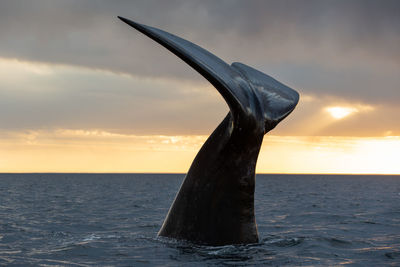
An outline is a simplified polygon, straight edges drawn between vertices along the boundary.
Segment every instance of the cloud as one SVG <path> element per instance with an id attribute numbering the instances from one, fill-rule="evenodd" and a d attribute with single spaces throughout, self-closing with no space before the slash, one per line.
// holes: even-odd
<path id="1" fill-rule="evenodd" d="M 16 128 L 25 129 L 52 128 L 104 129 L 115 132 L 133 132 L 141 134 L 209 134 L 228 111 L 222 99 L 210 85 L 184 63 L 151 40 L 119 21 L 115 16 L 120 15 L 172 32 L 197 43 L 229 62 L 241 61 L 271 75 L 315 100 L 308 103 L 303 96 L 298 107 L 273 133 L 280 134 L 295 134 L 351 135 L 354 131 L 359 135 L 381 135 L 385 132 L 400 133 L 396 116 L 399 112 L 397 104 L 400 100 L 400 54 L 397 49 L 400 45 L 400 3 L 396 1 L 217 1 L 55 1 L 51 0 L 23 1 L 5 1 L 0 2 L 0 31 L 2 35 L 0 50 L 3 66 L 0 84 L 0 127 L 4 129 Z M 348 106 L 363 105 L 376 107 L 373 112 L 361 113 L 312 131 L 318 121 L 325 119 L 318 111 L 344 101 Z M 16 67 L 10 58 L 20 60 Z"/>
<path id="2" fill-rule="evenodd" d="M 55 66 L 0 59 L 0 76 L 4 78 L 0 79 L 0 129 L 53 129 L 58 128 L 101 129 L 121 133 L 133 132 L 137 134 L 189 134 L 200 133 L 209 134 L 223 118 L 228 111 L 227 106 L 214 88 L 205 82 L 188 82 L 167 78 L 154 79 L 118 74 L 110 72 L 67 66 Z"/>
<path id="3" fill-rule="evenodd" d="M 374 65 L 400 66 L 400 54 L 398 50 L 400 42 L 400 19 L 398 15 L 400 5 L 398 1 L 262 1 L 151 1 L 55 1 L 42 0 L 34 2 L 2 1 L 0 12 L 0 28 L 3 40 L 0 44 L 0 56 L 36 61 L 68 64 L 99 68 L 139 75 L 160 76 L 170 76 L 193 79 L 198 77 L 181 62 L 149 39 L 118 20 L 117 15 L 125 16 L 146 24 L 159 27 L 200 44 L 230 62 L 239 60 L 256 66 L 267 65 L 273 66 L 282 63 L 297 63 L 297 69 L 301 70 L 303 63 L 327 66 L 334 64 L 342 66 L 347 65 L 365 66 Z"/>
<path id="4" fill-rule="evenodd" d="M 293 113 L 280 123 L 277 128 L 273 130 L 272 134 L 281 135 L 316 136 L 353 136 L 362 137 L 375 136 L 375 137 L 392 135 L 393 136 L 400 136 L 400 125 L 398 122 L 398 117 L 394 114 L 400 114 L 400 107 L 396 104 L 374 104 L 362 102 L 354 102 L 344 98 L 330 97 L 324 97 L 305 95 L 299 103 Z M 340 119 L 334 118 L 326 109 L 332 107 L 345 107 L 349 109 L 358 111 Z"/>
<path id="5" fill-rule="evenodd" d="M 75 129 L 106 131 L 116 133 L 180 135 L 185 134 L 210 134 L 228 112 L 228 107 L 222 98 L 213 87 L 206 82 L 186 81 L 169 78 L 147 78 L 65 65 L 56 66 L 10 60 L 0 59 L 0 102 L 0 131 L 12 130 Z M 400 135 L 400 128 L 396 114 L 400 113 L 398 105 L 374 104 L 363 102 L 355 102 L 335 97 L 319 97 L 312 95 L 304 95 L 294 112 L 271 133 L 281 135 L 317 135 L 382 136 L 389 132 L 393 135 Z M 338 121 L 333 118 L 326 112 L 326 108 L 335 106 L 351 108 L 360 111 Z"/>
<path id="6" fill-rule="evenodd" d="M 291 65 L 286 63 L 278 65 L 274 68 L 266 66 L 263 69 L 278 79 L 284 81 L 290 86 L 297 89 L 302 93 L 322 96 L 329 96 L 348 99 L 350 101 L 360 102 L 358 101 L 380 104 L 397 104 L 400 100 L 400 68 L 393 68 L 393 66 L 373 66 L 374 60 L 368 65 L 357 67 L 350 67 L 345 64 L 341 66 L 330 67 L 321 65 L 320 63 L 296 65 L 296 64 Z"/>

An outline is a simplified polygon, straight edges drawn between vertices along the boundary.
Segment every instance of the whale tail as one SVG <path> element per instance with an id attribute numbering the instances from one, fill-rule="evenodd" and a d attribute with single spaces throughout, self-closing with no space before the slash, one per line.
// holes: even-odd
<path id="1" fill-rule="evenodd" d="M 172 52 L 193 68 L 209 81 L 219 92 L 223 97 L 227 103 L 234 118 L 234 123 L 238 124 L 242 118 L 248 121 L 248 117 L 253 117 L 265 133 L 272 129 L 294 109 L 299 100 L 299 94 L 294 90 L 288 87 L 269 76 L 242 63 L 237 62 L 229 65 L 219 58 L 199 46 L 179 37 L 159 29 L 137 23 L 122 17 L 117 17 L 121 20 L 154 40 Z"/>
<path id="2" fill-rule="evenodd" d="M 230 111 L 226 117 L 210 136 L 199 151 L 188 172 L 161 228 L 159 234 L 161 236 L 183 239 L 202 244 L 217 245 L 248 243 L 254 243 L 258 241 L 258 235 L 254 211 L 255 167 L 264 134 L 272 129 L 294 109 L 299 99 L 298 93 L 267 75 L 241 63 L 228 64 L 204 49 L 190 42 L 164 31 L 137 23 L 127 19 L 119 17 L 120 19 L 162 45 L 179 57 L 207 79 L 219 92 L 228 104 Z"/>

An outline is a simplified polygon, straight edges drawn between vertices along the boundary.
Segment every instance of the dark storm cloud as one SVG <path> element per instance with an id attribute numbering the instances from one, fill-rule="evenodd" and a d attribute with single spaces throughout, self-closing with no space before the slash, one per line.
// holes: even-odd
<path id="1" fill-rule="evenodd" d="M 200 80 L 200 76 L 163 48 L 118 20 L 116 16 L 123 16 L 139 22 L 164 29 L 199 44 L 229 62 L 240 61 L 260 69 L 305 94 L 327 97 L 331 96 L 359 103 L 393 107 L 400 101 L 400 1 L 315 1 L 311 0 L 273 1 L 152 1 L 124 1 L 40 0 L 34 1 L 2 0 L 0 4 L 0 57 L 57 64 L 65 64 L 126 73 L 142 77 L 169 77 L 181 79 Z M 18 121 L 33 121 L 31 126 L 25 123 L 23 127 L 70 127 L 77 128 L 86 126 L 132 130 L 137 124 L 143 132 L 154 132 L 147 123 L 154 125 L 154 117 L 160 118 L 157 127 L 166 133 L 189 133 L 191 128 L 195 133 L 206 133 L 201 128 L 206 119 L 198 117 L 192 120 L 183 114 L 184 106 L 178 112 L 172 108 L 191 101 L 190 97 L 175 91 L 151 89 L 159 95 L 148 96 L 142 105 L 136 97 L 125 92 L 109 106 L 107 101 L 111 99 L 98 90 L 107 90 L 107 86 L 103 84 L 78 100 L 73 98 L 87 93 L 79 89 L 68 91 L 68 84 L 62 88 L 69 97 L 44 95 L 39 100 L 28 94 L 19 97 L 10 93 L 0 101 L 0 117 L 3 127 L 14 124 L 18 128 Z M 125 103 L 127 111 L 134 112 L 132 105 L 136 105 L 143 114 L 130 115 L 121 111 L 119 103 Z M 36 116 L 40 120 L 29 117 L 29 107 L 35 107 Z M 147 103 L 158 103 L 157 112 Z M 168 107 L 156 101 L 157 97 L 168 103 Z M 381 123 L 380 132 L 391 128 Z M 54 109 L 60 110 L 57 116 L 48 111 Z M 128 90 L 129 84 L 115 84 Z M 131 126 L 123 123 L 128 120 L 135 121 Z M 219 116 L 226 111 L 217 110 Z M 168 96 L 176 97 L 174 103 Z M 16 114 L 10 117 L 10 109 Z M 116 120 L 114 115 L 125 119 Z M 100 118 L 95 111 L 103 114 Z M 97 84 L 87 84 L 88 88 Z M 381 111 L 378 116 L 386 116 Z M 314 108 L 321 108 L 322 104 Z"/>
<path id="2" fill-rule="evenodd" d="M 400 43 L 400 1 L 235 1 L 68 1 L 12 1 L 0 2 L 0 30 L 2 37 L 0 44 L 0 56 L 48 62 L 74 64 L 144 75 L 168 75 L 194 77 L 183 64 L 172 56 L 168 57 L 166 52 L 145 37 L 140 35 L 116 19 L 117 15 L 125 16 L 146 24 L 162 28 L 197 42 L 220 55 L 228 61 L 239 60 L 257 64 L 267 62 L 294 61 L 298 58 L 307 61 L 317 62 L 320 53 L 335 53 L 319 60 L 326 60 L 332 57 L 344 58 L 351 54 L 361 54 L 365 57 L 400 65 L 400 54 L 398 50 Z"/>

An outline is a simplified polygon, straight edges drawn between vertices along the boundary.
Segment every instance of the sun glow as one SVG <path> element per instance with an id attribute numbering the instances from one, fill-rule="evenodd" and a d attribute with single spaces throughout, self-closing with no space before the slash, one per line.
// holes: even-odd
<path id="1" fill-rule="evenodd" d="M 326 110 L 333 118 L 337 119 L 341 119 L 346 117 L 354 113 L 358 112 L 358 110 L 357 108 L 349 107 L 330 107 L 326 108 Z"/>

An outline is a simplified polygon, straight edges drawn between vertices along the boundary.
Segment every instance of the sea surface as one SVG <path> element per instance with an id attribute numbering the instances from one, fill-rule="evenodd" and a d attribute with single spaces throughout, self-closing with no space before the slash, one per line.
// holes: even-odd
<path id="1" fill-rule="evenodd" d="M 0 266 L 225 266 L 331 266 L 336 265 L 363 266 L 400 266 L 400 176 L 300 175 L 257 175 L 255 200 L 256 216 L 260 239 L 258 244 L 214 247 L 194 245 L 190 243 L 156 237 L 157 233 L 183 179 L 183 174 L 0 174 Z"/>

